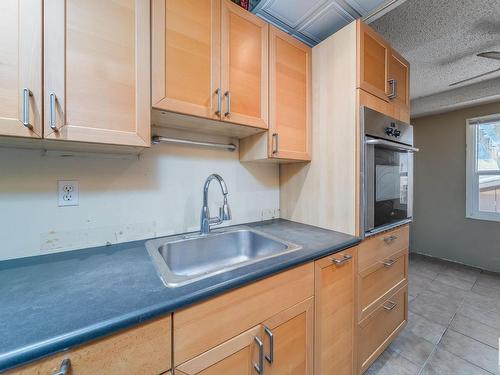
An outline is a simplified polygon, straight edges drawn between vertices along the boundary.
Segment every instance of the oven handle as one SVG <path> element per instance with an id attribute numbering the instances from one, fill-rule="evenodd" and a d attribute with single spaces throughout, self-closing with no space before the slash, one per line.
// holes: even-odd
<path id="1" fill-rule="evenodd" d="M 365 144 L 372 145 L 382 145 L 387 147 L 388 148 L 406 151 L 413 152 L 418 152 L 419 150 L 420 149 L 414 147 L 401 144 L 397 144 L 393 142 L 388 141 L 379 139 L 367 139 L 366 141 L 365 139 Z"/>

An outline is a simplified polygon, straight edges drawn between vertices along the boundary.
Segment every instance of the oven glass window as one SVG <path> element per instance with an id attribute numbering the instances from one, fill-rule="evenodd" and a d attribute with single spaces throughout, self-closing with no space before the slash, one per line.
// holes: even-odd
<path id="1" fill-rule="evenodd" d="M 409 158 L 407 152 L 375 147 L 374 194 L 374 223 L 375 227 L 393 223 L 408 218 L 408 166 Z"/>

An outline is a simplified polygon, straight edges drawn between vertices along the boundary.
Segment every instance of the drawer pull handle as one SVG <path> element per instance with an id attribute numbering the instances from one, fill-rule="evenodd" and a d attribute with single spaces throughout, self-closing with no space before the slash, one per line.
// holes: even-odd
<path id="1" fill-rule="evenodd" d="M 226 117 L 229 117 L 231 113 L 231 95 L 230 91 L 226 91 L 224 94 L 225 97 L 227 97 L 227 112 L 224 113 L 225 118 Z"/>
<path id="2" fill-rule="evenodd" d="M 274 359 L 274 337 L 273 333 L 268 327 L 264 327 L 264 330 L 267 335 L 268 335 L 269 339 L 270 346 L 268 355 L 265 355 L 265 359 L 271 364 L 273 363 Z"/>
<path id="3" fill-rule="evenodd" d="M 383 305 L 384 310 L 390 311 L 394 309 L 397 305 L 397 303 L 396 302 L 388 301 Z M 386 305 L 387 303 L 388 305 L 388 306 Z"/>
<path id="4" fill-rule="evenodd" d="M 274 155 L 278 153 L 279 151 L 279 134 L 277 133 L 273 133 L 272 135 L 273 145 L 272 154 Z"/>
<path id="5" fill-rule="evenodd" d="M 393 266 L 396 262 L 398 260 L 393 259 L 389 259 L 389 260 L 383 262 L 384 266 L 384 267 L 389 268 Z"/>
<path id="6" fill-rule="evenodd" d="M 389 244 L 396 240 L 399 237 L 397 236 L 391 235 L 387 237 L 385 237 L 384 236 L 383 241 L 387 243 L 385 244 Z"/>
<path id="7" fill-rule="evenodd" d="M 62 361 L 58 372 L 54 373 L 54 375 L 68 375 L 71 368 L 71 364 L 70 359 L 67 358 Z"/>
<path id="8" fill-rule="evenodd" d="M 348 262 L 352 259 L 352 256 L 350 255 L 343 255 L 341 259 L 332 258 L 332 262 L 336 265 L 342 265 Z"/>
<path id="9" fill-rule="evenodd" d="M 221 112 L 221 95 L 222 93 L 220 88 L 217 88 L 215 92 L 217 95 L 217 111 L 214 113 L 218 116 L 220 116 Z"/>
<path id="10" fill-rule="evenodd" d="M 30 123 L 29 115 L 30 113 L 29 108 L 30 100 L 29 98 L 33 95 L 31 91 L 27 88 L 23 88 L 22 111 L 23 109 L 22 121 L 23 125 L 28 129 L 32 129 L 32 127 Z"/>
<path id="11" fill-rule="evenodd" d="M 259 363 L 254 363 L 254 368 L 258 374 L 263 374 L 264 368 L 264 352 L 263 343 L 258 337 L 254 337 L 254 339 L 258 346 L 259 350 Z"/>

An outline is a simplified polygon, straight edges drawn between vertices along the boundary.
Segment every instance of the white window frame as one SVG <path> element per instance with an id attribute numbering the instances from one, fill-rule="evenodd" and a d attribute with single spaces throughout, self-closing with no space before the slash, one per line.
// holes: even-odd
<path id="1" fill-rule="evenodd" d="M 477 134 L 476 129 L 479 124 L 495 121 L 500 121 L 500 114 L 495 114 L 486 116 L 468 119 L 466 122 L 466 218 L 491 221 L 496 221 L 500 222 L 500 212 L 495 212 L 481 211 L 479 208 L 479 175 L 500 175 L 500 170 L 486 171 L 477 172 L 477 145 L 476 138 Z"/>

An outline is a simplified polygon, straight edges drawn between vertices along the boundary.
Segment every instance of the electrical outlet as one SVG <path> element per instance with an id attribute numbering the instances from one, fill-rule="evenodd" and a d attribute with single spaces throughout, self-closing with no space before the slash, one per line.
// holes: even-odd
<path id="1" fill-rule="evenodd" d="M 79 206 L 79 194 L 78 181 L 58 181 L 58 204 L 61 208 L 61 206 Z"/>

